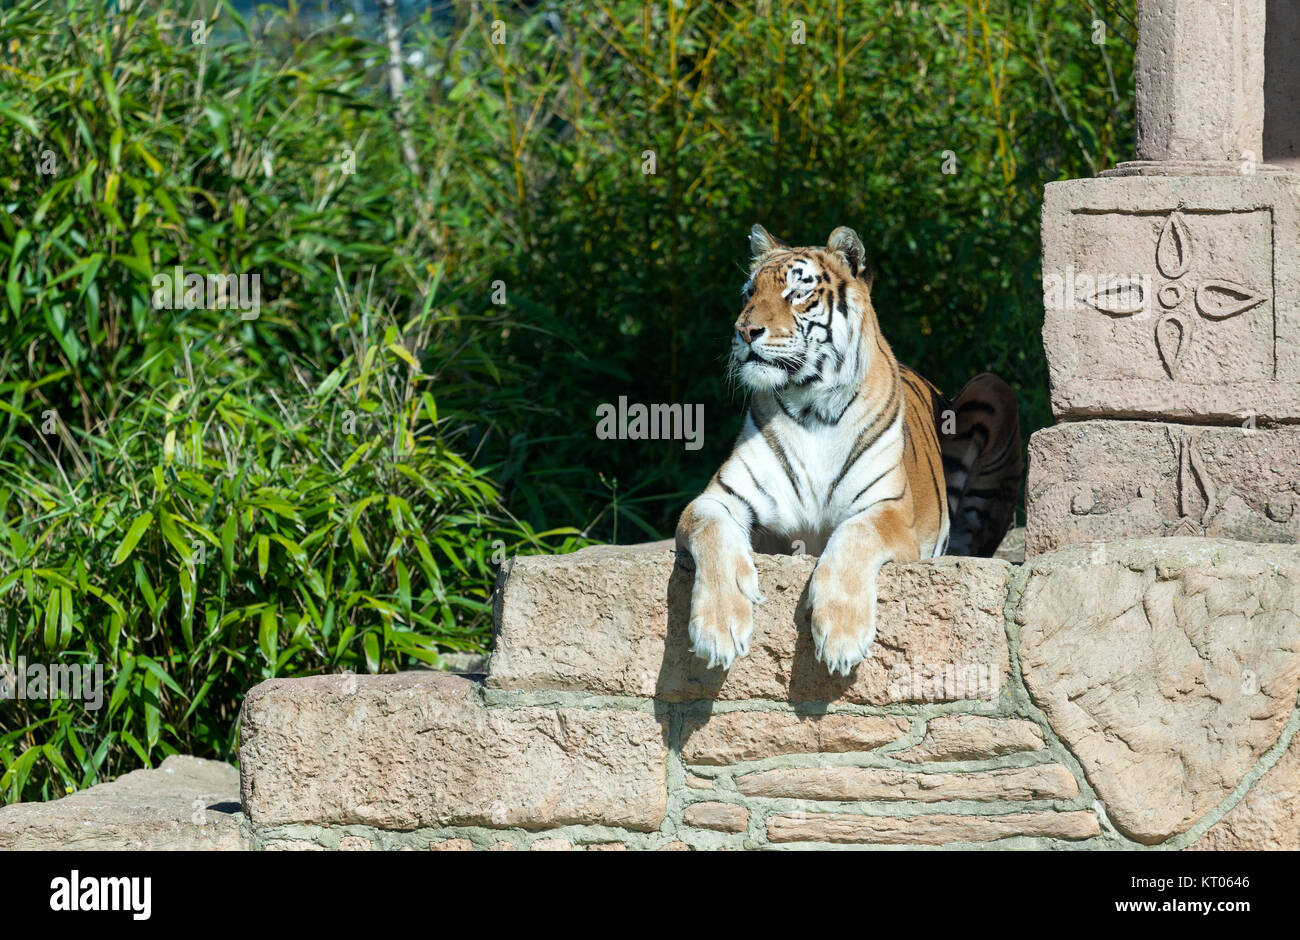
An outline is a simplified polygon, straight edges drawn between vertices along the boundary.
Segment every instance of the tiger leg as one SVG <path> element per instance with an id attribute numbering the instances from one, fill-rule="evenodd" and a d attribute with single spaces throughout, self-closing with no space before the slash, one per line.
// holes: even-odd
<path id="1" fill-rule="evenodd" d="M 834 673 L 845 675 L 868 655 L 876 630 L 877 575 L 887 561 L 904 563 L 919 560 L 919 545 L 912 518 L 910 493 L 905 491 L 899 499 L 879 502 L 842 523 L 835 529 L 809 583 L 812 634 L 817 657 Z"/>
<path id="2" fill-rule="evenodd" d="M 685 508 L 677 528 L 677 549 L 689 551 L 695 564 L 689 627 L 692 652 L 708 662 L 709 667 L 729 668 L 737 657 L 747 655 L 753 630 L 753 605 L 762 602 L 756 569 L 752 560 L 748 530 L 730 510 L 728 494 L 714 493 L 712 486 Z"/>

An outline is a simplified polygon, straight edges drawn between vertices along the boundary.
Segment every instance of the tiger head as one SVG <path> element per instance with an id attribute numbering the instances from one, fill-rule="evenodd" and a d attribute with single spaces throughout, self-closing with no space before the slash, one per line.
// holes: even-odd
<path id="1" fill-rule="evenodd" d="M 750 277 L 742 289 L 743 307 L 732 339 L 732 363 L 740 382 L 752 390 L 814 389 L 819 385 L 836 385 L 852 381 L 859 371 L 862 360 L 858 353 L 866 328 L 874 329 L 875 320 L 870 301 L 871 274 L 861 240 L 853 230 L 843 226 L 832 231 L 826 247 L 791 248 L 771 235 L 760 225 L 754 226 L 749 237 L 754 257 Z"/>

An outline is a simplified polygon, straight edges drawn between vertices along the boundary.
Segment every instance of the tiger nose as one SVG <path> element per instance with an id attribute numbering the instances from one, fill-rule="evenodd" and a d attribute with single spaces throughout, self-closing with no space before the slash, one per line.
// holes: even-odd
<path id="1" fill-rule="evenodd" d="M 765 326 L 749 325 L 736 323 L 736 331 L 739 336 L 745 343 L 750 344 L 765 332 Z"/>

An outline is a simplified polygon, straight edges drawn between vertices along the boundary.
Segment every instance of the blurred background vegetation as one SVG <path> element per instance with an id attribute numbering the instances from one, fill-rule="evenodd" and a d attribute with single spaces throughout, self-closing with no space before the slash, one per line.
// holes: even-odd
<path id="1" fill-rule="evenodd" d="M 1130 155 L 1135 0 L 885 0 L 727 3 L 709 0 L 290 5 L 287 10 L 179 0 L 0 0 L 0 660 L 104 664 L 109 691 L 98 713 L 71 702 L 0 701 L 0 791 L 5 801 L 55 797 L 179 751 L 234 760 L 239 702 L 245 689 L 268 676 L 441 665 L 448 652 L 482 650 L 490 643 L 490 587 L 510 554 L 664 537 L 731 445 L 744 405 L 721 379 L 753 222 L 795 244 L 821 244 L 835 225 L 854 225 L 870 250 L 881 325 L 899 355 L 951 393 L 977 371 L 999 371 L 1020 393 L 1025 434 L 1050 422 L 1042 351 L 1038 219 L 1044 182 L 1092 174 Z M 704 449 L 686 452 L 681 441 L 599 441 L 594 409 L 617 399 L 705 404 Z M 194 274 L 257 274 L 261 311 L 155 308 L 152 278 L 178 264 Z"/>

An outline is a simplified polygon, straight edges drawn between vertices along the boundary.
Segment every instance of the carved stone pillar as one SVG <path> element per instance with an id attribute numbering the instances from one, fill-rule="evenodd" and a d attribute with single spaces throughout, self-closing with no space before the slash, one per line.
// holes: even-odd
<path id="1" fill-rule="evenodd" d="M 1223 534 L 1246 541 L 1300 541 L 1300 523 L 1290 515 L 1300 489 L 1300 426 L 1300 397 L 1300 177 L 1260 161 L 1268 139 L 1271 155 L 1295 144 L 1296 117 L 1278 103 L 1265 123 L 1265 7 L 1278 24 L 1278 39 L 1268 49 L 1286 65 L 1270 72 L 1269 102 L 1286 102 L 1289 71 L 1300 49 L 1285 48 L 1280 38 L 1297 35 L 1297 14 L 1261 0 L 1138 0 L 1137 159 L 1100 174 L 1102 178 L 1048 183 L 1042 217 L 1045 346 L 1054 414 L 1065 423 L 1031 437 L 1026 544 L 1030 554 L 1074 542 L 1154 535 Z M 1197 436 L 1208 425 L 1219 426 L 1209 438 Z"/>
<path id="2" fill-rule="evenodd" d="M 1140 0 L 1136 74 L 1137 162 L 1168 164 L 1163 171 L 1181 173 L 1214 170 L 1214 164 L 1261 162 L 1263 149 L 1265 48 L 1265 0 Z"/>

